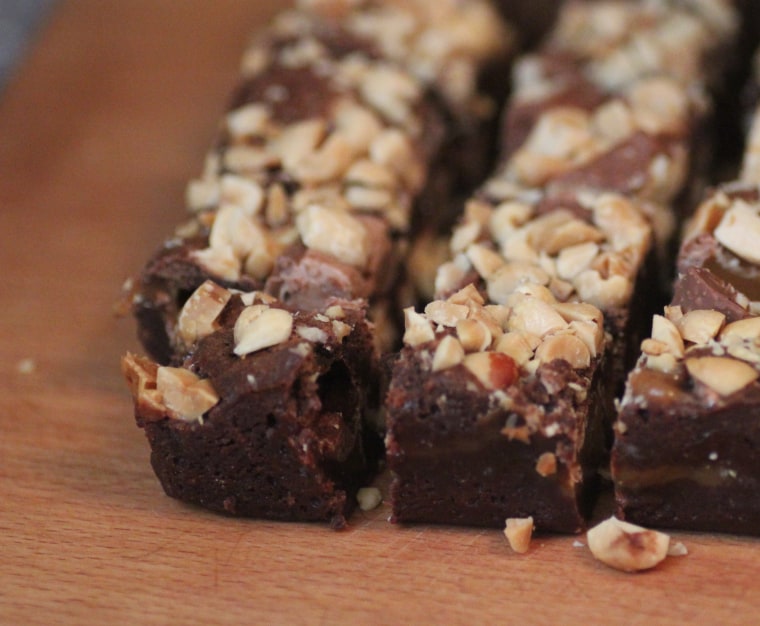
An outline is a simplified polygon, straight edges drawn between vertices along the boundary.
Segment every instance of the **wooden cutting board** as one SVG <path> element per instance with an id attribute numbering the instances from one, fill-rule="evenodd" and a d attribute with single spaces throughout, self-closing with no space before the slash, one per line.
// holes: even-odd
<path id="1" fill-rule="evenodd" d="M 350 530 L 336 533 L 321 525 L 281 524 L 218 517 L 165 498 L 149 467 L 147 443 L 133 422 L 130 398 L 119 374 L 118 361 L 125 349 L 137 350 L 133 322 L 111 316 L 121 286 L 182 217 L 185 180 L 197 174 L 233 81 L 245 38 L 279 3 L 250 0 L 75 0 L 58 8 L 27 61 L 0 101 L 0 341 L 0 624 L 265 623 L 341 624 L 408 623 L 737 624 L 757 622 L 760 605 L 760 543 L 756 539 L 675 533 L 690 551 L 645 574 L 625 575 L 593 560 L 582 537 L 537 537 L 527 555 L 512 554 L 500 531 L 389 525 L 387 506 L 353 516 Z"/>

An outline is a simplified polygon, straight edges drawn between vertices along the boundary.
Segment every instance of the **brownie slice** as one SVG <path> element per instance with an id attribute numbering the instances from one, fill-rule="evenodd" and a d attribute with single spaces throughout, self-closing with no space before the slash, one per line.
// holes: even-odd
<path id="1" fill-rule="evenodd" d="M 285 12 L 253 40 L 243 56 L 241 81 L 233 95 L 202 176 L 188 186 L 188 205 L 192 216 L 146 265 L 131 296 L 143 346 L 161 363 L 171 359 L 177 314 L 185 299 L 207 278 L 232 288 L 265 290 L 296 309 L 320 309 L 328 298 L 364 298 L 383 311 L 393 307 L 412 221 L 423 221 L 432 229 L 454 221 L 452 198 L 483 179 L 488 162 L 497 93 L 483 91 L 495 66 L 502 72 L 509 58 L 511 35 L 494 10 L 484 1 L 467 2 L 418 0 L 401 5 L 370 1 L 358 3 L 300 2 L 298 10 Z M 433 36 L 442 45 L 429 47 Z"/>
<path id="2" fill-rule="evenodd" d="M 561 532 L 578 532 L 591 502 L 598 464 L 604 448 L 600 415 L 611 408 L 611 395 L 603 389 L 604 336 L 601 313 L 592 305 L 557 302 L 541 285 L 523 284 L 502 304 L 487 304 L 473 284 L 443 300 L 432 301 L 422 314 L 406 310 L 405 346 L 394 365 L 392 382 L 386 400 L 388 434 L 386 438 L 387 462 L 392 474 L 391 496 L 394 522 L 422 522 L 502 527 L 506 518 L 532 516 L 538 529 Z"/>
<path id="3" fill-rule="evenodd" d="M 760 350 L 758 340 L 760 333 L 760 256 L 756 255 L 760 233 L 760 188 L 735 183 L 718 189 L 696 212 L 679 255 L 679 272 L 672 304 L 665 309 L 665 316 L 655 316 L 651 338 L 642 343 L 642 356 L 629 378 L 618 417 L 611 469 L 620 513 L 632 521 L 651 525 L 716 532 L 760 533 L 760 508 L 756 496 L 760 483 L 758 449 L 760 442 Z"/>
<path id="4" fill-rule="evenodd" d="M 513 74 L 515 89 L 504 115 L 503 148 L 507 160 L 503 175 L 519 186 L 574 191 L 584 187 L 608 190 L 673 207 L 685 214 L 701 196 L 711 158 L 707 128 L 711 113 L 709 96 L 724 88 L 726 70 L 733 64 L 739 19 L 732 2 L 703 3 L 662 1 L 641 3 L 610 0 L 601 2 L 568 2 L 562 6 L 557 23 L 540 50 L 517 61 Z"/>
<path id="5" fill-rule="evenodd" d="M 373 362 L 372 336 L 364 308 L 354 302 L 334 301 L 324 314 L 288 311 L 281 303 L 258 291 L 240 295 L 208 281 L 190 298 L 180 317 L 180 333 L 187 344 L 187 356 L 174 366 L 161 366 L 149 359 L 127 354 L 122 365 L 135 399 L 135 418 L 151 443 L 151 463 L 167 495 L 217 512 L 279 520 L 326 521 L 341 529 L 356 503 L 356 492 L 374 472 L 381 443 L 363 417 L 368 405 L 367 390 L 378 373 L 367 366 Z"/>

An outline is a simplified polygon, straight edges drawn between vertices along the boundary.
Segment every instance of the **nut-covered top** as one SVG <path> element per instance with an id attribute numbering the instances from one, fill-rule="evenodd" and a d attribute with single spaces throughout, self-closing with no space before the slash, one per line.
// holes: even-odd
<path id="1" fill-rule="evenodd" d="M 435 281 L 438 295 L 446 295 L 461 287 L 463 282 L 476 279 L 492 303 L 504 304 L 519 285 L 529 282 L 547 288 L 556 300 L 562 302 L 583 302 L 604 310 L 627 305 L 632 295 L 634 283 L 652 242 L 652 229 L 640 205 L 616 194 L 583 193 L 567 197 L 547 211 L 541 211 L 541 200 L 533 201 L 528 197 L 513 197 L 508 188 L 495 182 L 485 186 L 483 198 L 470 201 L 462 220 L 455 230 L 450 243 L 453 260 L 440 267 Z"/>
<path id="2" fill-rule="evenodd" d="M 666 73 L 683 85 L 705 82 L 706 78 L 717 78 L 722 68 L 714 55 L 738 34 L 739 16 L 733 0 L 644 0 L 640 2 L 628 2 L 624 0 L 608 0 L 592 3 L 577 1 L 567 3 L 551 36 L 548 47 L 578 57 L 587 64 L 586 71 L 589 78 L 608 89 L 616 89 L 646 76 Z"/>
<path id="3" fill-rule="evenodd" d="M 432 158 L 441 147 L 446 115 L 455 114 L 473 125 L 492 110 L 476 84 L 485 65 L 505 56 L 511 35 L 488 2 L 477 0 L 470 2 L 420 0 L 388 3 L 341 0 L 303 0 L 297 10 L 283 12 L 250 45 L 243 56 L 241 81 L 221 126 L 217 144 L 208 156 L 203 174 L 188 186 L 186 199 L 194 219 L 181 227 L 167 248 L 188 245 L 188 260 L 213 279 L 231 284 L 245 282 L 262 289 L 284 254 L 299 255 L 305 250 L 307 270 L 309 283 L 318 274 L 340 273 L 334 282 L 362 284 L 340 293 L 348 297 L 366 297 L 378 272 L 386 266 L 394 234 L 407 231 L 413 202 L 425 183 Z"/>
<path id="4" fill-rule="evenodd" d="M 676 286 L 677 303 L 688 309 L 693 308 L 692 300 L 700 299 L 711 308 L 718 308 L 732 319 L 760 313 L 760 252 L 757 245 L 760 240 L 760 186 L 734 183 L 719 188 L 700 205 L 688 225 L 678 260 L 679 277 Z M 715 302 L 710 304 L 709 296 Z"/>
<path id="5" fill-rule="evenodd" d="M 723 61 L 730 57 L 722 52 L 729 47 L 738 31 L 738 15 L 730 0 L 706 1 L 649 0 L 644 2 L 608 0 L 600 2 L 568 2 L 561 8 L 557 25 L 541 50 L 520 60 L 515 66 L 513 95 L 505 119 L 504 151 L 508 158 L 498 175 L 504 180 L 526 188 L 542 187 L 548 190 L 588 188 L 616 191 L 669 206 L 682 191 L 690 165 L 690 153 L 700 122 L 710 106 L 704 91 L 722 77 Z"/>
<path id="6" fill-rule="evenodd" d="M 423 366 L 434 372 L 461 366 L 470 372 L 487 391 L 502 391 L 521 378 L 535 374 L 540 365 L 561 359 L 577 370 L 586 370 L 602 352 L 604 344 L 603 315 L 598 309 L 588 304 L 558 302 L 547 288 L 537 284 L 524 283 L 518 286 L 503 302 L 487 304 L 482 294 L 471 283 L 448 298 L 432 301 L 421 314 L 412 308 L 405 309 L 406 330 L 403 343 L 418 350 Z"/>
<path id="7" fill-rule="evenodd" d="M 277 358 L 265 358 L 264 372 L 258 367 L 256 355 L 271 349 L 292 353 L 299 362 L 318 351 L 333 353 L 355 329 L 357 319 L 364 319 L 363 311 L 354 308 L 354 303 L 335 301 L 322 313 L 290 311 L 274 298 L 263 292 L 243 292 L 227 289 L 207 280 L 187 300 L 179 315 L 177 333 L 178 351 L 186 355 L 185 360 L 175 366 L 160 366 L 151 360 L 129 354 L 122 360 L 122 368 L 136 402 L 142 409 L 143 419 L 175 419 L 188 422 L 203 421 L 204 415 L 224 398 L 223 393 L 215 389 L 212 381 L 202 375 L 195 359 L 200 350 L 216 354 L 212 359 L 225 361 L 219 367 L 225 374 L 226 385 L 230 385 L 229 379 L 243 377 L 247 386 L 254 390 L 260 382 L 263 389 L 272 384 L 263 380 L 277 374 L 265 369 L 277 363 Z M 251 364 L 244 369 L 236 367 L 244 362 Z M 215 347 L 208 347 L 211 339 Z"/>
<path id="8" fill-rule="evenodd" d="M 673 402 L 690 394 L 699 398 L 700 404 L 712 406 L 725 401 L 757 381 L 760 376 L 760 317 L 750 317 L 726 324 L 726 317 L 718 311 L 701 309 L 684 312 L 680 306 L 667 306 L 663 315 L 654 316 L 651 336 L 642 342 L 642 354 L 636 368 L 630 376 L 622 404 L 622 410 L 630 404 L 643 408 L 651 402 Z"/>
<path id="9" fill-rule="evenodd" d="M 514 44 L 513 33 L 496 14 L 490 3 L 480 1 L 440 0 L 299 0 L 297 6 L 299 10 L 310 12 L 333 22 L 356 38 L 370 42 L 379 54 L 405 68 L 419 80 L 441 94 L 456 112 L 479 115 L 493 106 L 478 90 L 477 80 L 483 65 L 501 54 L 505 54 Z M 314 22 L 304 18 L 303 29 L 313 32 Z"/>

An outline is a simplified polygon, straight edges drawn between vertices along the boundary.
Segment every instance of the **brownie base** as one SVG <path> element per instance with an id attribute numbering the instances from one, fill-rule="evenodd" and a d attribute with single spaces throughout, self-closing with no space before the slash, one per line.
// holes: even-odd
<path id="1" fill-rule="evenodd" d="M 612 469 L 616 484 L 616 497 L 620 514 L 627 520 L 644 525 L 685 530 L 760 535 L 760 481 L 757 452 L 760 447 L 760 389 L 755 385 L 716 407 L 711 407 L 671 385 L 660 390 L 656 382 L 646 386 L 654 396 L 673 399 L 665 405 L 646 410 L 630 405 L 619 415 L 624 432 L 618 432 L 612 458 Z"/>
<path id="2" fill-rule="evenodd" d="M 598 368 L 591 384 L 586 383 L 589 393 L 585 401 L 577 405 L 570 389 L 566 387 L 550 397 L 539 381 L 526 385 L 517 395 L 517 402 L 523 409 L 510 410 L 493 403 L 489 395 L 467 383 L 463 372 L 453 369 L 428 377 L 421 371 L 408 347 L 397 362 L 386 405 L 388 410 L 387 463 L 393 476 L 390 492 L 393 510 L 392 522 L 415 522 L 502 528 L 506 518 L 533 516 L 536 527 L 542 531 L 572 533 L 581 531 L 592 507 L 598 477 L 596 470 L 603 445 L 601 415 L 606 405 Z M 547 410 L 544 425 L 557 422 L 559 434 L 547 437 L 538 430 L 525 437 L 510 438 L 504 431 L 505 424 L 526 425 L 525 413 L 534 411 L 539 403 Z M 582 383 L 581 379 L 561 360 L 542 366 L 546 376 Z M 557 454 L 557 472 L 546 477 L 536 470 L 539 457 L 545 453 Z"/>

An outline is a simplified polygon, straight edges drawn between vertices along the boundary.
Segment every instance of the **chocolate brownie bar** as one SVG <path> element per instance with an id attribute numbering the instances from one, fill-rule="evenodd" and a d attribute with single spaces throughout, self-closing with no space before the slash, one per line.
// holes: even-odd
<path id="1" fill-rule="evenodd" d="M 369 479 L 383 449 L 375 422 L 381 373 L 378 352 L 394 342 L 392 318 L 413 218 L 428 202 L 443 208 L 456 187 L 468 184 L 487 157 L 485 130 L 496 105 L 480 86 L 490 68 L 507 62 L 510 35 L 494 10 L 484 1 L 345 2 L 302 0 L 296 10 L 283 13 L 245 50 L 241 77 L 202 176 L 188 186 L 187 200 L 192 216 L 148 262 L 131 296 L 141 339 L 152 360 L 128 355 L 122 363 L 135 400 L 135 418 L 150 442 L 152 465 L 167 495 L 222 513 L 286 520 L 326 520 L 341 528 L 355 503 L 356 490 Z"/>
<path id="2" fill-rule="evenodd" d="M 760 187 L 733 183 L 719 189 L 698 208 L 679 255 L 679 272 L 672 304 L 665 309 L 665 316 L 655 316 L 651 338 L 643 342 L 640 361 L 629 377 L 616 426 L 612 468 L 618 506 L 627 519 L 646 524 L 695 530 L 760 534 L 760 506 L 756 497 L 760 482 L 756 449 L 760 443 L 760 350 L 758 344 L 760 330 L 760 256 L 756 253 L 760 232 Z"/>
<path id="3" fill-rule="evenodd" d="M 167 495 L 223 513 L 285 520 L 328 521 L 336 528 L 343 527 L 356 502 L 356 493 L 374 470 L 379 443 L 364 423 L 365 396 L 376 373 L 368 369 L 373 351 L 371 331 L 362 308 L 351 302 L 335 301 L 324 313 L 292 312 L 267 294 L 232 292 L 208 280 L 188 300 L 180 314 L 179 333 L 189 348 L 185 361 L 175 366 L 160 366 L 150 359 L 128 354 L 121 364 L 135 398 L 135 418 L 151 443 L 151 463 Z"/>
<path id="4" fill-rule="evenodd" d="M 642 3 L 620 1 L 568 2 L 561 9 L 558 21 L 542 49 L 519 60 L 514 71 L 515 90 L 505 114 L 503 146 L 509 161 L 503 174 L 517 185 L 576 190 L 582 186 L 615 191 L 664 204 L 692 207 L 702 188 L 709 155 L 704 128 L 710 110 L 708 93 L 720 84 L 738 29 L 738 16 L 731 2 L 678 2 L 662 1 Z"/>
<path id="5" fill-rule="evenodd" d="M 483 168 L 484 128 L 495 107 L 477 81 L 486 68 L 506 62 L 510 35 L 487 3 L 418 0 L 410 3 L 342 3 L 304 2 L 300 10 L 281 15 L 267 31 L 256 37 L 244 56 L 242 81 L 236 91 L 202 176 L 188 187 L 188 204 L 194 216 L 147 263 L 132 298 L 143 345 L 161 363 L 170 360 L 177 314 L 185 298 L 207 278 L 242 290 L 264 289 L 295 308 L 319 308 L 327 297 L 363 298 L 383 309 L 395 288 L 413 213 L 437 206 L 443 223 L 453 187 L 472 185 L 474 174 L 466 163 Z"/>
<path id="6" fill-rule="evenodd" d="M 444 299 L 429 303 L 422 314 L 406 309 L 405 345 L 396 362 L 386 403 L 388 426 L 386 441 L 387 463 L 393 474 L 391 494 L 394 522 L 423 522 L 502 527 L 506 518 L 532 516 L 538 529 L 572 533 L 581 529 L 596 476 L 595 468 L 603 448 L 600 414 L 609 409 L 610 396 L 603 388 L 604 336 L 601 311 L 588 304 L 558 302 L 544 286 L 524 283 L 500 304 L 489 304 L 472 284 Z"/>

